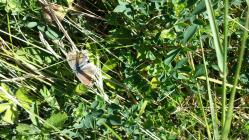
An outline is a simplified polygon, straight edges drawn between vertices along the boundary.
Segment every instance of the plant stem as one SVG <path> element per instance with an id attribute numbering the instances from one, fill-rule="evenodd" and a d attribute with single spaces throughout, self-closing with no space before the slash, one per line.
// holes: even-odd
<path id="1" fill-rule="evenodd" d="M 211 140 L 212 140 L 210 129 L 210 127 L 209 127 L 206 115 L 202 101 L 200 90 L 199 84 L 197 82 L 196 86 L 197 84 L 198 94 L 198 102 L 200 106 L 200 108 L 202 112 L 206 127 L 206 130 L 208 135 L 208 139 Z"/>
<path id="2" fill-rule="evenodd" d="M 118 140 L 122 140 L 122 138 L 110 127 L 104 122 L 101 123 L 115 136 Z"/>
<path id="3" fill-rule="evenodd" d="M 209 127 L 206 115 L 202 101 L 202 97 L 201 96 L 199 83 L 197 82 L 196 84 L 198 92 L 197 100 L 201 110 L 204 120 L 206 126 L 206 130 L 208 135 L 208 139 L 211 140 L 212 140 L 211 132 L 210 131 L 210 127 Z M 190 58 L 190 62 L 189 62 L 193 70 L 195 70 L 195 66 L 193 60 L 192 54 L 188 52 L 188 57 Z"/>
<path id="4" fill-rule="evenodd" d="M 232 90 L 230 97 L 228 108 L 228 111 L 227 111 L 225 124 L 222 133 L 222 140 L 226 140 L 230 131 L 231 123 L 231 122 L 233 115 L 234 102 L 236 91 L 236 86 L 238 82 L 240 74 L 241 67 L 242 65 L 243 57 L 244 55 L 246 42 L 248 34 L 247 31 L 244 31 L 242 39 L 242 42 L 240 50 L 238 62 L 235 75 L 235 78 Z M 245 28 L 248 28 L 249 22 L 249 10 L 247 6 L 247 14 Z"/>
<path id="5" fill-rule="evenodd" d="M 10 27 L 11 29 L 10 25 L 11 27 L 9 17 L 9 13 L 6 14 L 7 16 L 8 30 L 9 34 L 11 34 L 11 30 Z M 12 36 L 9 36 L 10 41 L 11 45 L 13 43 L 12 40 Z"/>
<path id="6" fill-rule="evenodd" d="M 227 73 L 227 56 L 228 40 L 228 11 L 229 4 L 228 0 L 224 0 L 225 11 L 224 16 L 224 44 L 223 55 L 224 59 L 223 64 L 223 78 L 222 95 L 222 126 L 224 127 L 226 116 L 226 89 Z"/>
<path id="7" fill-rule="evenodd" d="M 205 70 L 206 80 L 207 87 L 208 91 L 207 89 L 208 92 L 209 102 L 211 114 L 212 121 L 213 125 L 214 133 L 214 139 L 218 140 L 219 139 L 219 135 L 218 128 L 216 120 L 216 113 L 214 108 L 215 108 L 214 102 L 212 97 L 210 85 L 208 76 L 208 72 L 207 70 L 205 57 L 203 48 L 203 44 L 201 40 L 200 39 L 201 47 L 201 48 L 203 60 Z"/>

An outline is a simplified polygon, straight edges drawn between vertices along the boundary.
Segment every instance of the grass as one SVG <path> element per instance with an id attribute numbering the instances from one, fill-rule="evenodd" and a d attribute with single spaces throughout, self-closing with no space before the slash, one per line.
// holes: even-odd
<path id="1" fill-rule="evenodd" d="M 247 31 L 244 31 L 244 33 L 242 37 L 240 52 L 238 58 L 238 62 L 235 75 L 234 78 L 234 86 L 233 86 L 228 107 L 227 115 L 225 123 L 222 134 L 222 139 L 227 139 L 228 135 L 230 131 L 232 118 L 233 116 L 233 111 L 235 98 L 236 90 L 236 86 L 238 83 L 240 73 L 242 65 L 243 58 L 245 53 L 246 40 L 247 40 L 248 35 Z M 249 11 L 247 8 L 247 15 L 246 20 L 245 27 L 248 28 L 249 20 Z"/>
<path id="2" fill-rule="evenodd" d="M 248 51 L 247 47 L 248 17 L 247 3 L 243 1 L 221 1 L 213 2 L 209 0 L 197 1 L 157 1 L 153 2 L 137 1 L 99 1 L 61 0 L 57 1 L 35 0 L 22 1 L 14 0 L 0 1 L 0 15 L 3 19 L 0 23 L 0 115 L 1 119 L 0 138 L 5 139 L 146 139 L 246 139 L 248 135 L 248 111 L 247 107 L 249 78 L 248 73 Z M 68 52 L 77 51 L 80 57 L 82 50 L 86 50 L 90 60 L 83 64 L 84 58 L 76 57 L 75 63 L 83 63 L 69 66 Z M 93 73 L 90 68 L 85 66 L 89 63 L 94 64 L 98 73 Z M 94 86 L 90 87 L 83 82 L 82 78 L 95 82 Z"/>

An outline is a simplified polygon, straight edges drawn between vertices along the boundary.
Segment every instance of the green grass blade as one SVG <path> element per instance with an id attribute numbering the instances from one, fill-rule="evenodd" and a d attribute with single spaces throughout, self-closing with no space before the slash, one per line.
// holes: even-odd
<path id="1" fill-rule="evenodd" d="M 200 107 L 203 117 L 205 124 L 203 125 L 205 125 L 208 136 L 208 139 L 211 140 L 212 140 L 212 138 L 210 128 L 208 124 L 207 116 L 206 115 L 202 100 L 202 98 L 200 90 L 200 86 L 198 82 L 196 83 L 197 91 L 198 91 L 197 94 L 197 101 Z M 193 60 L 193 58 L 190 52 L 188 56 L 190 57 L 190 64 L 193 70 L 195 70 L 195 66 Z"/>
<path id="2" fill-rule="evenodd" d="M 246 45 L 246 42 L 248 35 L 247 31 L 245 30 L 243 35 L 242 38 L 242 42 L 239 55 L 238 62 L 236 70 L 234 82 L 232 90 L 230 97 L 228 108 L 228 111 L 227 111 L 225 124 L 222 133 L 222 139 L 225 140 L 226 140 L 230 131 L 231 123 L 233 115 L 234 102 L 236 91 L 236 86 L 238 82 L 240 74 L 240 72 L 242 64 L 244 54 Z M 245 27 L 248 28 L 249 22 L 249 9 L 247 9 L 247 15 L 246 20 Z"/>
<path id="3" fill-rule="evenodd" d="M 213 37 L 215 50 L 216 51 L 216 55 L 218 63 L 218 66 L 221 73 L 223 73 L 223 64 L 224 60 L 222 52 L 221 45 L 219 38 L 218 30 L 217 25 L 215 21 L 213 9 L 211 4 L 210 0 L 205 0 L 205 2 L 206 6 L 209 19 L 210 23 L 210 25 Z"/>
<path id="4" fill-rule="evenodd" d="M 118 140 L 122 140 L 122 138 L 110 127 L 108 126 L 110 125 L 108 125 L 104 122 L 101 123 L 115 136 Z"/>
<path id="5" fill-rule="evenodd" d="M 9 15 L 10 14 L 6 14 L 7 16 L 8 29 L 8 33 L 11 34 L 10 24 Z M 10 42 L 13 43 L 12 38 L 13 37 L 9 36 Z"/>
<path id="6" fill-rule="evenodd" d="M 203 47 L 202 41 L 200 41 L 201 43 L 201 47 L 203 60 L 205 71 L 206 79 L 207 89 L 208 87 L 207 91 L 208 89 L 208 95 L 210 108 L 212 121 L 214 133 L 214 139 L 218 140 L 219 139 L 219 135 L 218 126 L 216 120 L 216 116 L 215 107 L 213 99 L 211 92 L 211 90 L 208 76 L 208 72 L 207 70 L 205 57 Z"/>
<path id="7" fill-rule="evenodd" d="M 225 123 L 226 113 L 226 90 L 227 68 L 227 56 L 228 40 L 228 12 L 229 4 L 228 0 L 225 0 L 224 3 L 225 8 L 224 19 L 224 48 L 223 55 L 224 59 L 223 64 L 223 79 L 222 96 L 222 125 L 223 127 Z"/>
<path id="8" fill-rule="evenodd" d="M 197 84 L 198 93 L 198 97 L 197 95 L 198 99 L 198 103 L 200 104 L 200 108 L 203 115 L 204 121 L 206 126 L 206 130 L 208 135 L 208 139 L 211 140 L 212 140 L 211 132 L 210 131 L 210 127 L 209 127 L 206 115 L 202 101 L 200 90 L 199 84 L 197 82 L 196 86 Z"/>

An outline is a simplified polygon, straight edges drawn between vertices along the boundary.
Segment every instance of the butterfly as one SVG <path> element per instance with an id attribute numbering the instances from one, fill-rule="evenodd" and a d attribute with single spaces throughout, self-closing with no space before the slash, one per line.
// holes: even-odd
<path id="1" fill-rule="evenodd" d="M 68 63 L 73 70 L 76 74 L 77 78 L 81 81 L 81 83 L 88 87 L 92 87 L 93 86 L 96 79 L 98 75 L 98 70 L 97 68 L 94 64 L 89 62 L 89 58 L 87 52 L 83 50 L 84 51 L 72 51 L 67 54 L 67 59 Z"/>

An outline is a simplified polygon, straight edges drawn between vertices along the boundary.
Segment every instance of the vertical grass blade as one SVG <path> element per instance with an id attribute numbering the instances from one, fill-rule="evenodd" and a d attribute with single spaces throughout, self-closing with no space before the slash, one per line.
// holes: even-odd
<path id="1" fill-rule="evenodd" d="M 205 0 L 206 7 L 210 23 L 210 25 L 213 37 L 215 50 L 216 51 L 216 55 L 218 63 L 218 66 L 221 73 L 223 73 L 223 64 L 224 60 L 220 41 L 218 37 L 219 37 L 218 30 L 218 28 L 215 21 L 213 9 L 211 4 L 210 0 Z"/>
<path id="2" fill-rule="evenodd" d="M 204 121 L 206 126 L 206 130 L 208 135 L 208 139 L 211 140 L 212 140 L 211 132 L 210 131 L 210 127 L 209 127 L 206 115 L 202 101 L 200 90 L 199 84 L 197 82 L 198 96 L 198 102 L 200 106 L 201 111 L 203 115 Z"/>
<path id="3" fill-rule="evenodd" d="M 202 101 L 202 97 L 201 95 L 199 83 L 197 81 L 196 85 L 198 93 L 197 97 L 197 101 L 200 107 L 203 117 L 205 123 L 206 129 L 208 135 L 208 139 L 211 140 L 212 140 L 211 132 L 210 129 L 207 118 L 206 114 Z M 191 53 L 187 53 L 190 55 L 188 55 L 190 59 L 190 64 L 193 70 L 195 70 L 195 66 L 193 61 L 193 57 L 192 57 Z M 199 35 L 200 37 L 200 32 Z M 201 39 L 200 40 L 201 42 Z"/>
<path id="4" fill-rule="evenodd" d="M 236 69 L 235 77 L 233 86 L 232 91 L 230 97 L 228 108 L 228 111 L 227 111 L 225 124 L 222 133 L 222 140 L 226 140 L 230 131 L 231 123 L 231 122 L 233 115 L 234 101 L 236 92 L 236 88 L 238 81 L 242 64 L 245 48 L 246 42 L 248 35 L 247 31 L 245 30 L 242 37 L 242 42 L 239 55 L 238 62 Z M 248 28 L 249 20 L 249 10 L 247 6 L 247 14 L 246 19 L 245 28 Z"/>
<path id="5" fill-rule="evenodd" d="M 202 41 L 200 39 L 202 54 L 203 60 L 205 71 L 206 79 L 208 94 L 210 108 L 212 121 L 214 133 L 214 139 L 217 140 L 219 139 L 219 135 L 218 126 L 216 120 L 216 115 L 215 108 L 211 92 L 211 90 L 208 76 L 208 72 L 207 70 L 205 57 L 203 47 Z"/>
<path id="6" fill-rule="evenodd" d="M 8 33 L 11 34 L 11 30 L 10 27 L 11 29 L 10 25 L 11 27 L 9 17 L 9 13 L 5 14 L 7 15 L 7 19 L 8 27 Z M 12 38 L 12 36 L 9 36 L 10 42 L 13 43 Z"/>
<path id="7" fill-rule="evenodd" d="M 228 12 L 229 4 L 228 0 L 224 0 L 224 8 L 225 6 L 224 15 L 224 41 L 223 58 L 224 58 L 223 65 L 223 78 L 222 95 L 222 125 L 223 127 L 225 123 L 226 113 L 226 85 L 227 77 L 226 79 L 227 75 L 227 56 L 228 40 Z"/>

